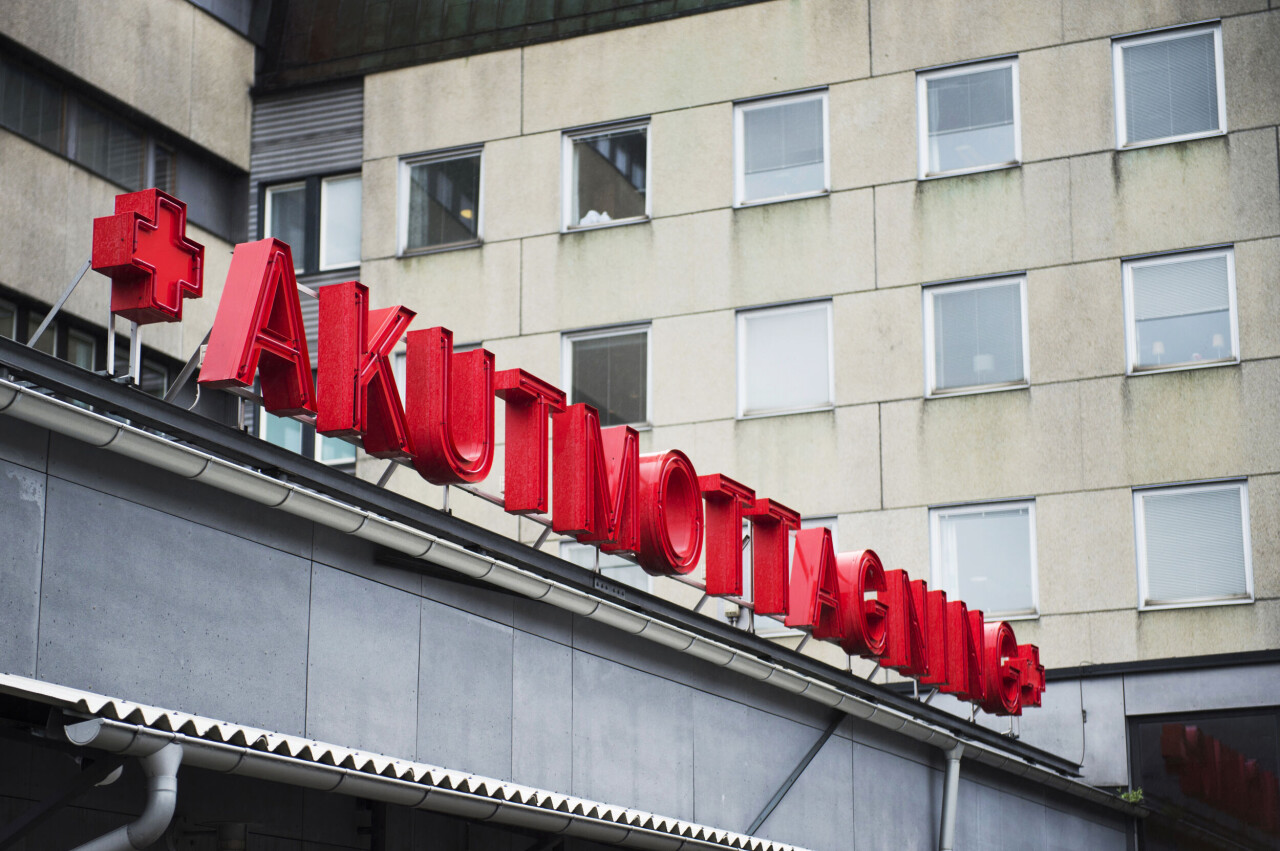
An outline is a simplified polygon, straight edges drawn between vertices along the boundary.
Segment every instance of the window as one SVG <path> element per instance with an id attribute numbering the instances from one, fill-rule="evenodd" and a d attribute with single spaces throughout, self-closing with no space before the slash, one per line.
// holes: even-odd
<path id="1" fill-rule="evenodd" d="M 559 545 L 561 559 L 593 571 L 597 566 L 597 556 L 600 575 L 608 579 L 648 592 L 652 590 L 652 578 L 638 565 L 618 555 L 601 552 L 594 546 L 564 539 Z"/>
<path id="2" fill-rule="evenodd" d="M 214 156 L 174 139 L 166 129 L 120 118 L 119 109 L 98 92 L 74 90 L 11 55 L 0 56 L 0 126 L 75 163 L 131 192 L 153 186 L 181 197 L 188 205 L 189 221 L 233 242 L 244 238 L 244 176 Z"/>
<path id="3" fill-rule="evenodd" d="M 17 321 L 17 310 L 15 306 L 8 302 L 0 300 L 0 337 L 10 339 L 14 339 L 16 335 Z"/>
<path id="4" fill-rule="evenodd" d="M 966 173 L 1010 166 L 1020 162 L 1018 66 L 1015 58 L 919 73 L 918 77 L 919 175 L 921 179 L 932 176 Z"/>
<path id="5" fill-rule="evenodd" d="M 925 350 L 928 396 L 963 392 L 978 392 L 1027 386 L 1028 368 L 1026 337 L 1025 278 L 1018 277 L 928 286 L 924 289 Z"/>
<path id="6" fill-rule="evenodd" d="M 647 156 L 649 124 L 646 119 L 638 122 L 563 134 L 563 201 L 563 218 L 565 230 L 641 221 L 650 215 Z"/>
<path id="7" fill-rule="evenodd" d="M 746 417 L 829 408 L 834 404 L 832 335 L 832 305 L 829 300 L 742 311 L 738 311 L 738 417 Z"/>
<path id="8" fill-rule="evenodd" d="M 399 252 L 403 254 L 433 249 L 474 245 L 480 242 L 481 149 L 474 148 L 405 159 L 400 164 L 400 220 Z"/>
<path id="9" fill-rule="evenodd" d="M 824 194 L 830 188 L 829 165 L 826 154 L 828 146 L 827 92 L 817 92 L 735 104 L 735 206 Z"/>
<path id="10" fill-rule="evenodd" d="M 1128 369 L 1129 373 L 1232 363 L 1238 361 L 1238 342 L 1233 249 L 1226 248 L 1161 256 L 1129 261 L 1123 264 Z"/>
<path id="11" fill-rule="evenodd" d="M 1134 508 L 1141 609 L 1252 601 L 1252 584 L 1247 485 L 1244 481 L 1202 485 L 1134 490 Z"/>
<path id="12" fill-rule="evenodd" d="M 649 424 L 648 391 L 648 343 L 649 327 L 645 325 L 603 329 L 563 335 L 563 371 L 569 391 L 569 404 L 586 403 L 598 409 L 601 427 L 623 424 L 644 425 Z"/>
<path id="13" fill-rule="evenodd" d="M 981 609 L 988 620 L 1037 617 L 1038 607 L 1034 500 L 938 508 L 930 510 L 932 586 L 946 591 L 951 598 L 963 600 L 972 609 Z"/>
<path id="14" fill-rule="evenodd" d="M 356 447 L 346 441 L 317 434 L 313 427 L 290 418 L 278 417 L 258 408 L 258 436 L 271 443 L 298 454 L 312 457 L 321 462 L 333 466 L 354 466 L 356 459 Z M 144 366 L 144 385 L 146 379 Z"/>
<path id="15" fill-rule="evenodd" d="M 1220 24 L 1213 24 L 1122 39 L 1113 40 L 1113 61 L 1115 84 L 1117 147 L 1149 145 L 1224 133 L 1226 127 L 1221 34 Z"/>
<path id="16" fill-rule="evenodd" d="M 360 173 L 319 178 L 315 177 L 270 186 L 263 188 L 263 237 L 275 237 L 290 245 L 297 275 L 357 266 L 360 262 L 362 182 Z"/>

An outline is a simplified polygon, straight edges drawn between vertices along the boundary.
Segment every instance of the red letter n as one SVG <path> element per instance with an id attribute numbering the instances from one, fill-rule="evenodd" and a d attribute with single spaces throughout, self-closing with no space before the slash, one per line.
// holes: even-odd
<path id="1" fill-rule="evenodd" d="M 264 409 L 284 417 L 316 412 L 311 367 L 289 245 L 273 238 L 236 245 L 221 301 L 218 308 L 198 382 L 216 389 L 251 388 L 255 373 L 259 375 Z"/>
<path id="2" fill-rule="evenodd" d="M 906 675 L 915 677 L 927 673 L 927 614 L 922 580 L 911 581 L 905 570 L 886 571 L 886 590 L 885 601 L 888 607 L 888 638 L 886 652 L 881 661 L 883 667 L 892 668 Z M 921 585 L 921 593 L 913 593 L 913 585 Z"/>
<path id="3" fill-rule="evenodd" d="M 407 458 L 411 452 L 404 412 L 389 356 L 416 314 L 402 306 L 369 312 L 367 287 L 354 281 L 322 287 L 319 291 L 319 328 L 318 391 L 321 404 L 316 424 L 317 431 L 327 436 L 360 436 L 366 453 L 381 458 Z"/>
<path id="4" fill-rule="evenodd" d="M 494 457 L 494 357 L 485 349 L 453 354 L 452 332 L 445 328 L 436 328 L 411 332 L 407 335 L 406 370 L 407 415 L 414 466 L 425 480 L 440 485 L 481 481 L 488 475 Z"/>
<path id="5" fill-rule="evenodd" d="M 553 480 L 554 496 L 552 526 L 556 533 L 573 535 L 581 542 L 599 544 L 602 550 L 634 552 L 639 548 L 637 502 L 639 451 L 638 433 L 632 427 L 620 426 L 601 431 L 597 410 L 579 402 L 552 416 L 554 456 Z"/>

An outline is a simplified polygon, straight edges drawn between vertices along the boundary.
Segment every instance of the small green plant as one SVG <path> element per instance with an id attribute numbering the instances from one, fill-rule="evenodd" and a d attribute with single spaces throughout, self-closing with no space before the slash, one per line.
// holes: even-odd
<path id="1" fill-rule="evenodd" d="M 1119 792 L 1119 797 L 1123 800 L 1130 803 L 1139 803 L 1143 801 L 1144 795 L 1143 789 L 1139 787 L 1126 791 Z"/>

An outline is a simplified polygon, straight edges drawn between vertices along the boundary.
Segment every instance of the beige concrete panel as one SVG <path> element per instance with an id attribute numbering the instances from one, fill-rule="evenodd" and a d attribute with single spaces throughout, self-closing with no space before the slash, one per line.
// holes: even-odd
<path id="1" fill-rule="evenodd" d="M 869 189 L 834 193 L 830 196 L 743 208 L 733 211 L 730 260 L 731 303 L 738 305 L 767 304 L 830 294 L 872 289 L 875 285 L 875 246 L 873 194 Z"/>
<path id="2" fill-rule="evenodd" d="M 1061 24 L 1058 2 L 1048 3 L 1041 0 L 954 0 L 903 3 L 898 0 L 871 0 L 872 70 L 876 75 L 1017 52 L 1061 41 Z"/>
<path id="3" fill-rule="evenodd" d="M 879 436 L 875 405 L 838 408 L 832 411 L 736 421 L 734 441 L 737 474 L 729 470 L 722 471 L 756 490 L 757 496 L 773 498 L 806 516 L 826 515 L 880 508 Z"/>
<path id="4" fill-rule="evenodd" d="M 832 185 L 836 190 L 912 180 L 917 176 L 918 130 L 916 116 L 916 74 L 902 73 L 831 85 L 829 99 Z"/>
<path id="5" fill-rule="evenodd" d="M 394 257 L 398 249 L 398 221 L 400 204 L 398 174 L 398 158 L 385 157 L 377 160 L 365 160 L 362 169 L 362 230 L 361 251 L 364 262 Z"/>
<path id="6" fill-rule="evenodd" d="M 728 102 L 709 106 L 654 114 L 651 121 L 649 156 L 651 172 L 651 207 L 654 216 L 676 215 L 729 206 L 733 203 L 733 107 Z"/>
<path id="7" fill-rule="evenodd" d="M 1155 484 L 1236 475 L 1259 469 L 1276 470 L 1276 466 L 1258 467 L 1259 456 L 1275 456 L 1275 448 L 1251 446 L 1247 424 L 1251 417 L 1271 415 L 1267 428 L 1274 428 L 1276 394 L 1265 387 L 1266 380 L 1280 380 L 1275 367 L 1260 370 L 1254 381 L 1246 381 L 1243 367 L 1220 367 L 1078 383 L 1082 412 L 1089 412 L 1082 422 L 1084 452 L 1081 461 L 1085 486 L 1094 487 Z"/>
<path id="8" fill-rule="evenodd" d="M 481 340 L 487 336 L 509 336 L 519 332 L 519 243 L 492 243 L 476 248 L 397 259 L 380 260 L 361 264 L 362 281 L 370 288 L 372 307 L 402 304 L 419 313 L 413 327 L 424 328 L 440 325 L 450 328 L 459 342 Z"/>
<path id="9" fill-rule="evenodd" d="M 928 510 L 924 508 L 860 512 L 840 516 L 839 542 L 841 551 L 850 552 L 871 548 L 879 555 L 886 569 L 904 569 L 915 579 L 929 580 L 931 572 Z"/>
<path id="10" fill-rule="evenodd" d="M 255 50 L 252 43 L 211 16 L 197 12 L 194 16 L 192 78 L 191 138 L 245 170 L 249 169 L 251 106 L 249 91 L 253 83 Z"/>
<path id="11" fill-rule="evenodd" d="M 1114 108 L 1111 44 L 1109 38 L 1027 52 L 1019 57 L 1019 82 L 1021 106 L 1021 140 L 1024 162 L 1109 149 L 1115 145 Z"/>
<path id="12" fill-rule="evenodd" d="M 1236 289 L 1241 358 L 1248 359 L 1280 356 L 1280 240 L 1270 239 L 1240 243 L 1235 246 Z"/>
<path id="13" fill-rule="evenodd" d="M 1075 666 L 1093 656 L 1089 642 L 1087 620 L 1086 616 L 1070 615 L 1066 616 L 1043 616 L 1035 620 L 1016 621 L 1011 624 L 1018 642 L 1034 644 L 1039 648 L 1041 663 L 1047 668 Z M 1051 691 L 1044 700 L 1051 700 L 1053 696 Z"/>
<path id="14" fill-rule="evenodd" d="M 1280 43 L 1280 10 L 1273 10 L 1268 13 L 1227 19 L 1223 23 L 1223 54 L 1228 128 L 1244 129 L 1280 123 L 1280 63 L 1277 59 L 1277 47 Z"/>
<path id="15" fill-rule="evenodd" d="M 1062 15 L 1064 39 L 1068 41 L 1123 35 L 1149 29 L 1233 15 L 1267 7 L 1267 0 L 1142 0 L 1120 3 L 1098 3 L 1087 0 L 1062 0 Z"/>
<path id="16" fill-rule="evenodd" d="M 1038 497 L 1036 501 L 1037 560 L 1040 610 L 1043 614 L 1065 614 L 1137 606 L 1132 497 L 1130 488 L 1071 493 Z"/>
<path id="17" fill-rule="evenodd" d="M 520 368 L 558 387 L 563 384 L 561 373 L 561 336 L 557 333 L 483 339 L 484 347 L 494 353 L 496 369 L 501 370 Z"/>
<path id="18" fill-rule="evenodd" d="M 678 449 L 686 454 L 700 475 L 720 473 L 754 488 L 752 483 L 743 479 L 744 471 L 738 463 L 732 442 L 734 427 L 734 420 L 716 420 L 670 426 L 660 426 L 641 434 L 641 451 L 645 454 L 672 449 Z"/>
<path id="19" fill-rule="evenodd" d="M 1280 360 L 1271 359 L 1246 363 L 1239 368 L 1243 379 L 1242 395 L 1246 405 L 1243 410 L 1243 443 L 1246 448 L 1245 471 L 1255 473 L 1280 471 L 1280 442 L 1276 438 L 1276 425 L 1280 420 Z"/>
<path id="20" fill-rule="evenodd" d="M 923 392 L 923 339 L 921 293 L 918 287 L 900 287 L 837 296 L 833 299 L 835 342 L 836 400 L 840 405 L 919 397 Z"/>
<path id="21" fill-rule="evenodd" d="M 188 236 L 205 246 L 204 265 L 203 296 L 198 299 L 187 299 L 184 304 L 182 322 L 177 326 L 181 332 L 179 357 L 185 361 L 212 326 L 224 288 L 234 246 L 213 235 L 191 225 L 188 229 Z"/>
<path id="22" fill-rule="evenodd" d="M 0 254 L 0 283 L 50 303 L 54 302 L 89 253 L 89 244 L 77 242 L 74 252 L 68 248 L 68 229 L 73 221 L 68 212 L 70 174 L 77 169 L 65 161 L 4 130 L 0 130 L 0 190 L 7 202 L 0 207 L 0 229 L 6 236 L 6 248 Z M 79 216 L 94 215 L 91 210 L 81 208 L 75 212 Z M 113 209 L 105 208 L 98 215 L 109 215 Z"/>
<path id="23" fill-rule="evenodd" d="M 870 192 L 866 190 L 736 210 L 722 210 L 654 220 L 646 223 L 528 239 L 523 242 L 524 287 L 523 326 L 526 331 L 578 328 L 727 308 L 738 305 L 770 304 L 872 287 L 873 271 Z"/>
<path id="24" fill-rule="evenodd" d="M 654 320 L 649 338 L 651 371 L 649 383 L 652 415 L 655 424 L 680 423 L 734 417 L 736 410 L 735 312 L 731 311 L 708 313 Z"/>
<path id="25" fill-rule="evenodd" d="M 1280 476 L 1274 475 L 1250 476 L 1248 483 L 1249 526 L 1252 549 L 1252 563 L 1255 598 L 1259 599 L 1280 597 Z"/>
<path id="26" fill-rule="evenodd" d="M 1031 380 L 1038 383 L 1120 374 L 1125 370 L 1125 332 L 1120 262 L 1112 260 L 1034 270 L 1027 274 L 1027 288 Z"/>
<path id="27" fill-rule="evenodd" d="M 809 0 L 805 2 L 767 2 L 527 47 L 524 62 L 525 130 L 541 131 L 644 115 L 677 108 L 788 91 L 862 77 L 868 75 L 866 3 L 847 0 Z"/>
<path id="28" fill-rule="evenodd" d="M 1276 133 L 1269 129 L 1071 159 L 1071 226 L 1074 255 L 1077 260 L 1128 255 L 1276 235 L 1280 230 L 1280 198 L 1278 191 Z"/>
<path id="29" fill-rule="evenodd" d="M 0 6 L 0 31 L 85 80 L 183 134 L 189 133 L 191 117 L 194 18 L 200 13 L 184 0 L 144 0 L 110 8 L 92 0 L 50 4 L 36 0 L 13 0 Z M 218 59 L 229 64 L 244 56 L 238 54 Z M 252 52 L 250 48 L 247 71 L 252 74 Z M 247 147 L 236 159 L 247 159 Z"/>
<path id="30" fill-rule="evenodd" d="M 1280 600 L 1261 600 L 1251 604 L 1189 608 L 1139 613 L 1138 618 L 1137 655 L 1129 658 L 1152 659 L 1275 649 L 1276 636 L 1280 634 Z"/>
<path id="31" fill-rule="evenodd" d="M 557 232 L 560 226 L 561 180 L 561 133 L 545 133 L 502 140 L 486 144 L 483 155 L 482 235 L 487 240 L 493 241 Z"/>
<path id="32" fill-rule="evenodd" d="M 521 51 L 505 50 L 370 75 L 365 78 L 364 121 L 365 157 L 370 159 L 424 152 L 517 135 L 521 132 Z"/>
<path id="33" fill-rule="evenodd" d="M 1070 187 L 1068 161 L 1060 160 L 995 171 L 876 188 L 876 240 L 878 285 L 883 287 L 1005 272 L 1069 262 L 1071 253 L 1070 202 L 1074 190 Z"/>
<path id="34" fill-rule="evenodd" d="M 935 399 L 886 403 L 880 406 L 884 465 L 884 504 L 887 508 L 1024 496 L 1077 489 L 1081 481 L 1081 405 L 1074 384 L 1053 384 L 1019 390 Z"/>
<path id="35" fill-rule="evenodd" d="M 1089 613 L 1085 616 L 1072 616 L 1067 619 L 1079 623 L 1078 631 L 1087 635 L 1090 663 L 1103 664 L 1114 662 L 1131 662 L 1139 658 L 1138 639 L 1140 618 L 1144 617 L 1134 608 Z M 1085 660 L 1075 660 L 1065 664 L 1077 665 Z"/>

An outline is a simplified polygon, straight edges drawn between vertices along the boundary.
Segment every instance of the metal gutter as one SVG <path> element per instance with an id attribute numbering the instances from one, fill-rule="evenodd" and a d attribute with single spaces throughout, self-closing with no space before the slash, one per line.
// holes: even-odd
<path id="1" fill-rule="evenodd" d="M 891 687 L 866 681 L 719 620 L 703 616 L 673 602 L 617 583 L 602 582 L 596 573 L 363 480 L 22 345 L 0 337 L 0 365 L 43 388 L 127 420 L 141 436 L 159 443 L 139 444 L 135 434 L 115 444 L 113 450 L 190 478 L 200 472 L 190 466 L 213 461 L 200 480 L 215 485 L 221 480 L 237 481 L 226 472 L 229 467 L 264 473 L 261 488 L 297 486 L 343 505 L 352 505 L 391 524 L 375 522 L 355 534 L 417 559 L 436 541 L 454 545 L 460 552 L 519 566 L 519 570 L 566 588 L 575 594 L 610 603 L 693 634 L 714 643 L 731 646 L 727 659 L 738 653 L 779 665 L 885 710 L 921 719 L 936 727 L 1064 775 L 1078 776 L 1078 764 L 895 692 Z M 408 549 L 375 537 L 404 527 L 424 541 L 422 550 Z M 174 450 L 201 456 L 181 465 Z M 0 380 L 0 411 L 9 402 Z M 724 653 L 716 653 L 710 661 L 723 665 Z M 82 408 L 68 405 L 74 413 L 95 416 Z M 140 429 L 153 429 L 168 437 L 160 437 Z M 99 416 L 115 427 L 120 421 Z"/>

